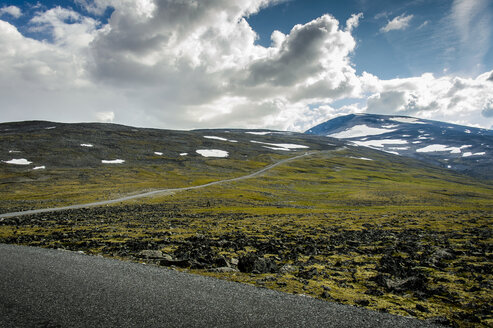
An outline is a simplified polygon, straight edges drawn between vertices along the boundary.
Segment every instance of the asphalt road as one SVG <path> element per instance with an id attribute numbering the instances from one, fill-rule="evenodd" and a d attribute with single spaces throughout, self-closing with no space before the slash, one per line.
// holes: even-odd
<path id="1" fill-rule="evenodd" d="M 158 267 L 85 255 L 73 252 L 0 244 L 0 327 L 296 327 L 433 327 L 421 321 L 374 312 L 359 308 L 330 303 L 302 296 L 286 294 L 261 288 L 184 273 Z"/>
<path id="2" fill-rule="evenodd" d="M 0 214 L 0 218 L 6 218 L 34 214 L 67 210 L 107 205 L 121 202 L 134 199 L 146 197 L 158 194 L 164 194 L 168 193 L 170 194 L 178 192 L 203 188 L 215 185 L 238 181 L 256 177 L 269 170 L 284 163 L 298 159 L 316 153 L 314 152 L 306 152 L 306 153 L 278 161 L 259 170 L 250 174 L 234 178 L 215 181 L 201 185 L 178 188 L 169 188 L 140 193 L 109 200 L 102 201 L 82 204 L 77 204 L 66 206 L 51 208 L 38 209 Z"/>

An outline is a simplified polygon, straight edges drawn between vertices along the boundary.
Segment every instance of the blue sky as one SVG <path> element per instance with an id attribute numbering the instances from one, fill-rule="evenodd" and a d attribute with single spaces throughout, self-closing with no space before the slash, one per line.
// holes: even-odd
<path id="1" fill-rule="evenodd" d="M 472 75 L 493 67 L 493 34 L 490 34 L 488 40 L 488 51 L 478 63 L 474 61 L 474 50 L 461 49 L 459 31 L 455 32 L 450 16 L 453 2 L 449 0 L 382 0 L 376 1 L 354 0 L 335 1 L 313 0 L 297 0 L 285 2 L 263 10 L 247 19 L 259 36 L 258 43 L 268 46 L 270 42 L 270 34 L 276 29 L 287 34 L 295 24 L 303 24 L 325 13 L 330 13 L 342 23 L 354 13 L 363 13 L 364 17 L 353 34 L 359 45 L 351 58 L 358 72 L 366 71 L 385 79 L 414 76 L 429 72 L 438 76 L 453 72 L 463 75 Z M 380 31 L 389 21 L 399 15 L 412 16 L 408 27 L 384 33 Z M 493 12 L 493 1 L 487 1 L 484 14 L 491 16 Z M 457 48 L 451 55 L 451 47 Z M 479 38 L 471 34 L 470 39 Z"/>
<path id="2" fill-rule="evenodd" d="M 488 128 L 493 124 L 493 0 L 347 0 L 343 1 L 301 0 L 216 0 L 202 1 L 154 0 L 54 0 L 44 1 L 4 0 L 0 5 L 0 48 L 7 49 L 0 54 L 0 105 L 3 121 L 38 119 L 65 121 L 103 121 L 162 128 L 248 127 L 287 129 L 301 131 L 328 119 L 350 113 L 376 113 L 414 116 Z"/>

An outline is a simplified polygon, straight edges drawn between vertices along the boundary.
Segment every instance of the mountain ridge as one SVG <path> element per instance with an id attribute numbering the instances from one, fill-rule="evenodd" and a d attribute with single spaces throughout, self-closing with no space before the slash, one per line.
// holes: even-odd
<path id="1" fill-rule="evenodd" d="M 367 114 L 352 114 L 338 117 L 313 127 L 304 133 L 309 134 L 338 138 L 359 146 L 364 146 L 401 156 L 410 157 L 447 169 L 482 178 L 493 179 L 493 130 L 464 126 L 437 121 L 416 118 L 408 116 Z"/>

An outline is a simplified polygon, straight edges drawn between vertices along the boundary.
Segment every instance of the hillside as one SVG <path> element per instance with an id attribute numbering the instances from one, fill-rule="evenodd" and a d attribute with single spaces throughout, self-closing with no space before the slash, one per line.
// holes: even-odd
<path id="1" fill-rule="evenodd" d="M 333 119 L 309 129 L 306 133 L 312 135 L 319 135 L 332 137 L 350 141 L 355 145 L 369 147 L 397 155 L 415 158 L 443 168 L 482 178 L 493 179 L 493 130 L 482 129 L 404 116 L 395 116 L 368 114 L 351 114 Z"/>
<path id="2" fill-rule="evenodd" d="M 307 155 L 275 167 L 253 178 L 198 189 L 159 195 L 106 206 L 0 219 L 0 242 L 65 249 L 147 263 L 323 299 L 328 301 L 354 305 L 449 325 L 472 326 L 492 326 L 491 308 L 493 291 L 491 256 L 493 208 L 493 187 L 491 183 L 420 161 L 323 136 L 276 131 L 221 130 L 173 131 L 134 128 L 110 124 L 66 124 L 46 122 L 20 122 L 0 125 L 1 164 L 1 212 L 89 202 L 158 189 L 201 185 L 209 182 L 247 175 L 280 160 L 307 153 Z M 24 160 L 30 164 L 11 164 L 12 159 Z"/>

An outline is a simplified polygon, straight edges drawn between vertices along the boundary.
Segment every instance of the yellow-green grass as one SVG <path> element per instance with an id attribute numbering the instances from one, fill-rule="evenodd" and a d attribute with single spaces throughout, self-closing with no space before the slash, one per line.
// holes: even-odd
<path id="1" fill-rule="evenodd" d="M 99 209 L 40 215 L 20 221 L 10 220 L 0 226 L 0 239 L 9 242 L 56 248 L 60 247 L 129 260 L 142 261 L 135 252 L 121 251 L 134 242 L 149 244 L 150 249 L 157 248 L 170 255 L 198 234 L 210 241 L 246 239 L 246 246 L 238 248 L 212 246 L 213 251 L 230 260 L 239 258 L 250 251 L 261 254 L 260 246 L 276 241 L 286 248 L 278 253 L 262 253 L 265 257 L 275 259 L 281 265 L 296 265 L 296 271 L 284 273 L 213 272 L 207 269 L 183 269 L 191 272 L 275 289 L 292 293 L 299 293 L 340 303 L 365 306 L 371 309 L 402 315 L 411 315 L 421 319 L 442 316 L 461 326 L 492 326 L 492 315 L 478 313 L 478 309 L 487 309 L 493 302 L 491 284 L 483 282 L 492 280 L 491 272 L 469 272 L 467 266 L 491 266 L 492 225 L 493 221 L 493 189 L 491 184 L 434 168 L 409 165 L 402 161 L 390 162 L 383 157 L 368 161 L 352 158 L 350 152 L 342 150 L 317 154 L 279 166 L 256 178 L 167 195 L 156 196 L 127 202 L 125 206 L 116 205 Z M 102 174 L 91 173 L 89 183 L 85 184 L 77 178 L 70 179 L 65 172 L 62 187 L 45 182 L 46 191 L 56 191 L 63 202 L 98 199 L 149 188 L 180 187 L 246 174 L 265 165 L 269 161 L 257 161 L 248 163 L 236 163 L 229 171 L 219 167 L 199 171 L 189 166 L 187 171 L 171 167 L 161 173 L 159 168 L 109 168 Z M 428 276 L 428 289 L 443 289 L 444 293 L 434 293 L 424 298 L 412 291 L 399 293 L 382 289 L 372 280 L 377 274 L 381 258 L 386 254 L 399 258 L 425 257 L 423 253 L 448 248 L 457 254 L 453 259 L 444 260 L 443 268 L 416 262 L 420 271 Z M 34 185 L 24 191 L 17 189 L 17 196 L 12 201 L 44 199 L 55 204 L 60 201 L 43 195 Z M 314 240 L 322 246 L 316 254 L 302 250 L 295 254 L 297 247 L 311 246 Z M 319 273 L 308 279 L 300 278 L 299 272 L 314 268 Z M 74 186 L 87 186 L 78 193 L 67 196 Z M 371 294 L 374 289 L 381 290 L 381 295 Z M 111 190 L 112 185 L 119 186 L 119 191 Z M 426 311 L 417 310 L 417 306 L 424 307 Z M 367 235 L 370 241 L 360 241 Z M 168 172 L 176 172 L 171 179 Z M 94 195 L 85 195 L 91 189 Z"/>

